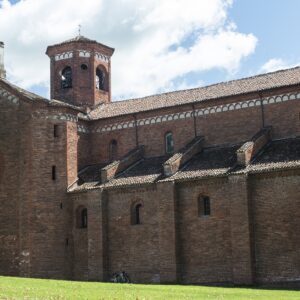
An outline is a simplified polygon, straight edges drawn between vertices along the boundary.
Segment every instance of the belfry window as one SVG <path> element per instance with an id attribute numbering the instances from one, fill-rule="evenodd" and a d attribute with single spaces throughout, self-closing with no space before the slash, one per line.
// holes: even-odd
<path id="1" fill-rule="evenodd" d="M 132 209 L 132 225 L 136 225 L 141 224 L 141 214 L 142 204 L 140 203 L 138 203 L 134 205 Z"/>
<path id="2" fill-rule="evenodd" d="M 107 89 L 108 84 L 108 80 L 106 72 L 99 67 L 96 70 L 96 89 L 106 91 Z"/>
<path id="3" fill-rule="evenodd" d="M 68 88 L 72 88 L 72 71 L 71 67 L 67 66 L 69 67 L 65 67 L 62 71 L 61 78 L 61 86 L 63 89 Z"/>
<path id="4" fill-rule="evenodd" d="M 109 157 L 110 161 L 113 161 L 117 159 L 118 153 L 118 147 L 117 142 L 116 140 L 112 140 L 110 143 L 109 148 Z"/>
<path id="5" fill-rule="evenodd" d="M 167 134 L 166 132 L 165 139 L 165 150 L 166 154 L 170 154 L 174 153 L 174 143 L 173 136 L 172 132 L 168 132 Z"/>
<path id="6" fill-rule="evenodd" d="M 199 217 L 204 216 L 209 216 L 211 214 L 210 199 L 208 196 L 200 196 L 198 199 L 198 215 Z"/>

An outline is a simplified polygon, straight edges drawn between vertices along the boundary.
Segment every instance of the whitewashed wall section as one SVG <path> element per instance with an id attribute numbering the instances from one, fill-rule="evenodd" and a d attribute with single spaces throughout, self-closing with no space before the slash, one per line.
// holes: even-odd
<path id="1" fill-rule="evenodd" d="M 254 107 L 261 106 L 261 101 L 265 105 L 269 105 L 271 104 L 300 99 L 300 93 L 290 93 L 292 94 L 287 94 L 269 97 L 261 100 L 257 99 L 239 102 L 221 105 L 209 107 L 201 109 L 196 109 L 194 113 L 192 110 L 172 114 L 157 116 L 149 118 L 141 119 L 137 120 L 137 126 L 142 126 L 177 120 L 181 120 L 186 119 L 193 118 L 195 112 L 196 117 L 203 116 L 218 113 L 243 109 Z M 100 127 L 95 128 L 92 132 L 108 132 L 118 130 L 131 128 L 135 126 L 135 121 L 130 121 L 128 122 L 124 122 L 111 124 Z"/>
<path id="2" fill-rule="evenodd" d="M 2 88 L 0 88 L 0 100 L 4 99 L 10 103 L 14 105 L 18 105 L 19 103 L 19 98 L 13 94 Z"/>
<path id="3" fill-rule="evenodd" d="M 73 57 L 73 52 L 71 51 L 69 52 L 65 52 L 55 55 L 55 61 L 63 60 L 65 59 L 69 59 Z"/>

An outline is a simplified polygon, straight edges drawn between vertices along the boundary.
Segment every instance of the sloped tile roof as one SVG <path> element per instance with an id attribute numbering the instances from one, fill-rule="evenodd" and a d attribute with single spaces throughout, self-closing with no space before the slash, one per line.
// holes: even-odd
<path id="1" fill-rule="evenodd" d="M 13 84 L 7 80 L 2 78 L 0 80 L 0 87 L 4 88 L 6 90 L 11 91 L 16 95 L 25 97 L 27 100 L 35 102 L 42 102 L 50 106 L 62 107 L 71 108 L 77 111 L 84 112 L 84 109 L 64 102 L 59 100 L 52 99 L 50 100 L 33 93 L 21 88 L 20 87 Z"/>
<path id="2" fill-rule="evenodd" d="M 273 141 L 267 145 L 263 151 L 258 155 L 244 171 L 250 173 L 264 172 L 267 171 L 284 169 L 299 168 L 300 166 L 300 138 L 290 138 L 281 140 Z"/>
<path id="3" fill-rule="evenodd" d="M 79 35 L 75 37 L 62 42 L 60 43 L 63 44 L 75 42 L 90 42 L 97 43 L 97 41 L 96 40 L 92 40 L 82 35 Z"/>
<path id="4" fill-rule="evenodd" d="M 23 96 L 29 100 L 35 101 L 39 101 L 48 102 L 50 101 L 36 94 L 30 92 L 17 86 L 13 84 L 7 80 L 3 78 L 1 78 L 0 81 L 0 86 L 5 89 L 7 90 L 7 88 Z"/>
<path id="5" fill-rule="evenodd" d="M 163 156 L 159 157 L 146 158 L 139 161 L 120 174 L 115 178 L 106 183 L 102 184 L 100 176 L 100 168 L 104 166 L 99 165 L 89 166 L 83 170 L 80 174 L 80 179 L 84 181 L 76 185 L 72 186 L 68 191 L 80 191 L 98 188 L 103 187 L 105 188 L 127 186 L 133 185 L 147 184 L 152 183 L 156 181 L 162 176 L 163 168 L 163 164 L 167 159 L 168 157 Z"/>
<path id="6" fill-rule="evenodd" d="M 104 187 L 122 186 L 142 184 L 148 183 L 152 183 L 158 180 L 162 176 L 163 170 L 163 164 L 167 159 L 166 155 L 165 156 L 157 157 L 147 158 L 143 159 L 130 168 L 125 171 L 104 185 Z"/>
<path id="7" fill-rule="evenodd" d="M 69 191 L 74 192 L 83 191 L 100 188 L 114 188 L 150 184 L 159 181 L 183 181 L 211 177 L 226 176 L 232 174 L 250 174 L 268 172 L 277 170 L 300 169 L 300 138 L 292 138 L 283 140 L 273 141 L 266 146 L 247 167 L 241 167 L 236 165 L 236 151 L 242 145 L 231 145 L 227 146 L 206 148 L 200 153 L 190 160 L 187 164 L 171 177 L 164 178 L 163 173 L 163 163 L 169 158 L 164 156 L 148 158 L 141 160 L 113 179 L 105 184 L 101 184 L 99 174 L 100 165 L 91 166 L 85 169 L 85 174 L 81 174 L 80 178 L 84 178 L 84 182 L 80 185 L 73 186 Z"/>
<path id="8" fill-rule="evenodd" d="M 203 177 L 219 176 L 227 174 L 231 168 L 235 166 L 237 160 L 236 153 L 237 149 L 242 145 L 238 145 L 228 146 L 207 148 L 193 158 L 180 170 L 172 176 L 165 180 L 178 180 L 194 178 Z"/>
<path id="9" fill-rule="evenodd" d="M 198 88 L 166 93 L 140 98 L 121 101 L 117 101 L 107 104 L 102 104 L 100 105 L 89 113 L 90 119 L 96 119 L 112 117 L 146 111 L 186 104 L 205 101 L 215 99 L 261 91 L 277 88 L 296 85 L 300 84 L 300 67 L 284 70 L 283 70 L 251 77 L 247 78 L 220 83 Z"/>
<path id="10" fill-rule="evenodd" d="M 67 44 L 74 43 L 82 43 L 95 44 L 103 46 L 103 47 L 111 50 L 114 51 L 114 48 L 112 48 L 108 46 L 98 42 L 95 40 L 93 40 L 81 35 L 79 35 L 75 37 L 59 43 L 47 47 L 50 48 Z"/>

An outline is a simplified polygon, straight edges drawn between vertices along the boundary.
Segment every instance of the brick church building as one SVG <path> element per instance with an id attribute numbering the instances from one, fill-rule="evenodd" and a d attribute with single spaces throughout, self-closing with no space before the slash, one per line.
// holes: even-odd
<path id="1" fill-rule="evenodd" d="M 48 47 L 46 52 L 50 59 L 51 87 L 51 101 L 24 90 L 6 80 L 3 58 L 4 44 L 0 45 L 0 275 L 83 280 L 108 281 L 115 272 L 126 271 L 133 282 L 143 283 L 224 284 L 250 284 L 300 282 L 300 67 L 197 88 L 167 93 L 123 101 L 111 102 L 111 59 L 114 49 L 82 36 Z"/>

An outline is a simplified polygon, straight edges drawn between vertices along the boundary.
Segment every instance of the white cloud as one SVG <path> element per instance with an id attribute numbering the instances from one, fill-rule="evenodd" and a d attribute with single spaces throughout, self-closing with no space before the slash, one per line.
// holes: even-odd
<path id="1" fill-rule="evenodd" d="M 271 72 L 284 69 L 292 68 L 300 65 L 300 62 L 293 64 L 286 61 L 280 58 L 273 58 L 269 60 L 261 67 L 260 72 L 260 73 L 264 73 Z"/>
<path id="2" fill-rule="evenodd" d="M 75 36 L 77 32 L 77 26 L 80 22 L 83 27 L 82 34 L 116 48 L 112 61 L 113 70 L 112 77 L 113 94 L 115 98 L 145 95 L 174 88 L 194 86 L 184 76 L 192 73 L 197 73 L 215 68 L 221 68 L 229 72 L 233 72 L 237 70 L 242 59 L 254 52 L 257 41 L 255 36 L 238 32 L 236 26 L 228 17 L 228 10 L 233 4 L 233 0 L 112 0 L 108 1 L 100 0 L 66 0 L 62 1 L 54 0 L 22 0 L 14 5 L 10 5 L 8 0 L 0 0 L 0 39 L 6 43 L 6 64 L 9 77 L 14 81 L 26 88 L 30 88 L 34 85 L 49 85 L 49 60 L 44 54 L 47 46 Z M 181 82 L 175 86 L 174 82 Z"/>

